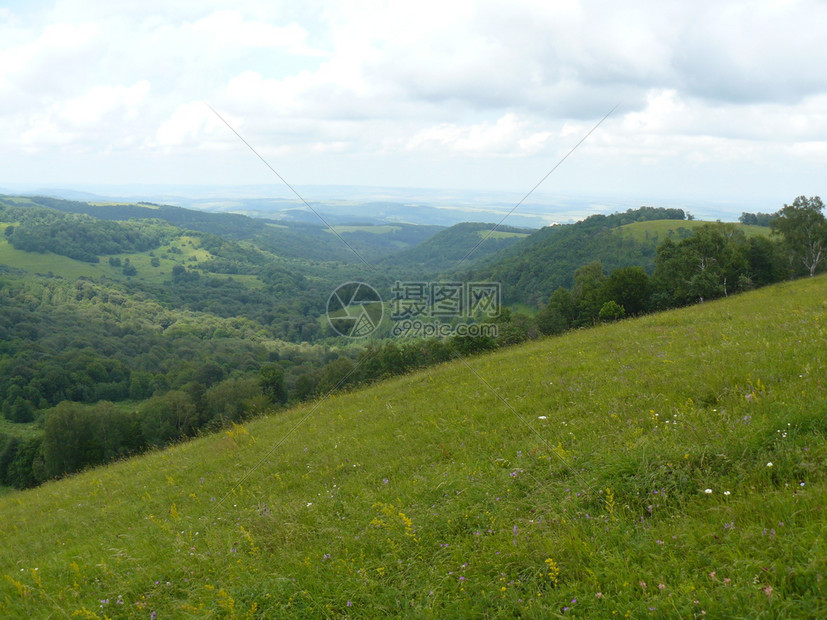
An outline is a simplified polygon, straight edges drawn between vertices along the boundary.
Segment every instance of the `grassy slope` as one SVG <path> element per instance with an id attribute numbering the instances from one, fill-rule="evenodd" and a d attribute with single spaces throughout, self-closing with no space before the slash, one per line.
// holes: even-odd
<path id="1" fill-rule="evenodd" d="M 621 234 L 627 235 L 642 243 L 655 238 L 662 241 L 671 236 L 677 234 L 678 229 L 683 228 L 690 231 L 708 224 L 714 224 L 715 222 L 692 220 L 652 220 L 654 221 L 637 222 L 619 227 Z M 747 237 L 762 236 L 770 236 L 771 229 L 766 227 L 733 223 L 736 228 L 744 232 Z"/>
<path id="2" fill-rule="evenodd" d="M 52 274 L 71 280 L 86 277 L 97 279 L 104 277 L 117 281 L 128 281 L 127 277 L 123 275 L 122 268 L 111 266 L 108 261 L 109 255 L 103 257 L 99 263 L 89 263 L 50 253 L 29 252 L 15 249 L 5 238 L 0 235 L 0 264 L 4 264 L 36 274 Z M 201 248 L 199 240 L 194 236 L 183 235 L 170 244 L 152 251 L 116 254 L 111 256 L 122 260 L 129 259 L 139 273 L 131 279 L 158 285 L 170 280 L 172 269 L 175 265 L 190 266 L 194 264 L 189 257 L 194 257 L 199 261 L 205 261 L 215 257 L 209 252 Z M 241 275 L 210 274 L 206 277 L 221 279 L 231 278 L 244 283 L 252 289 L 262 288 L 263 284 L 257 276 Z M 174 246 L 181 250 L 181 254 L 169 254 L 165 256 L 165 251 Z M 160 267 L 153 267 L 151 263 L 153 256 L 159 258 Z M 0 222 L 0 234 L 7 226 Z"/>
<path id="3" fill-rule="evenodd" d="M 825 617 L 826 441 L 827 277 L 775 286 L 726 300 L 583 331 L 428 370 L 256 421 L 232 430 L 0 499 L 0 617 L 146 617 L 155 610 L 159 617 L 375 617 L 385 615 L 432 617 L 696 617 Z"/>

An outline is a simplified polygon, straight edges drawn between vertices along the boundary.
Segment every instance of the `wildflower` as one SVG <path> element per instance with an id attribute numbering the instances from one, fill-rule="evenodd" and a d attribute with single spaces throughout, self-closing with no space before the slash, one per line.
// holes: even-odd
<path id="1" fill-rule="evenodd" d="M 389 484 L 389 479 L 387 478 L 383 478 L 382 482 L 386 485 Z"/>
<path id="2" fill-rule="evenodd" d="M 729 490 L 727 490 L 722 493 L 726 496 L 729 496 L 731 494 Z"/>
<path id="3" fill-rule="evenodd" d="M 537 419 L 542 420 L 546 420 L 547 418 L 547 416 L 542 415 L 537 417 L 539 418 Z"/>
<path id="4" fill-rule="evenodd" d="M 603 596 L 602 592 L 597 592 L 595 596 L 597 597 L 595 598 L 602 599 L 603 597 Z"/>
<path id="5" fill-rule="evenodd" d="M 731 583 L 731 579 L 729 578 L 724 578 L 723 582 L 725 586 L 727 586 Z"/>
<path id="6" fill-rule="evenodd" d="M 658 589 L 660 590 L 664 590 L 666 587 L 664 583 L 662 582 L 661 581 L 658 585 Z"/>
<path id="7" fill-rule="evenodd" d="M 646 589 L 647 586 L 645 581 L 641 580 L 639 583 L 642 589 Z"/>
<path id="8" fill-rule="evenodd" d="M 350 600 L 348 600 L 346 604 L 347 607 L 352 607 L 353 605 L 352 601 Z"/>
<path id="9" fill-rule="evenodd" d="M 773 591 L 773 589 L 771 585 L 767 585 L 762 589 L 766 596 L 768 597 L 772 597 Z"/>
<path id="10" fill-rule="evenodd" d="M 708 488 L 703 491 L 707 494 L 711 494 L 713 493 L 712 489 Z"/>
<path id="11" fill-rule="evenodd" d="M 768 462 L 766 466 L 770 468 L 773 467 L 773 463 L 772 462 Z"/>

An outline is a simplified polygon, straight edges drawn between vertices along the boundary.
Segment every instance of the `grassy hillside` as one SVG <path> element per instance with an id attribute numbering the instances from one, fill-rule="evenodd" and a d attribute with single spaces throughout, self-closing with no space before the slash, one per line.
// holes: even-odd
<path id="1" fill-rule="evenodd" d="M 0 616 L 5 617 L 217 617 L 618 617 L 804 618 L 826 616 L 826 531 L 827 329 L 827 277 L 774 286 L 725 300 L 574 333 L 435 368 L 251 422 L 244 426 L 27 491 L 0 496 Z"/>
<path id="2" fill-rule="evenodd" d="M 651 241 L 656 243 L 667 238 L 678 240 L 687 236 L 694 230 L 712 222 L 697 220 L 676 221 L 672 220 L 656 220 L 645 222 L 636 222 L 619 227 L 618 233 L 625 237 L 630 237 L 639 242 Z M 739 223 L 732 223 L 736 230 L 743 231 L 747 238 L 758 236 L 769 236 L 771 231 L 770 227 L 765 227 L 753 225 L 746 225 Z"/>
<path id="3" fill-rule="evenodd" d="M 654 269 L 658 245 L 669 239 L 677 242 L 692 235 L 695 230 L 712 222 L 683 219 L 684 211 L 644 207 L 640 209 L 609 215 L 596 215 L 574 224 L 546 227 L 493 254 L 483 258 L 463 276 L 470 279 L 489 280 L 502 282 L 505 302 L 511 304 L 519 303 L 536 307 L 546 304 L 552 292 L 560 286 L 572 288 L 575 270 L 594 261 L 600 261 L 607 274 L 616 269 L 633 265 L 642 267 L 650 274 Z M 734 230 L 743 231 L 746 237 L 769 236 L 770 228 L 728 223 Z"/>

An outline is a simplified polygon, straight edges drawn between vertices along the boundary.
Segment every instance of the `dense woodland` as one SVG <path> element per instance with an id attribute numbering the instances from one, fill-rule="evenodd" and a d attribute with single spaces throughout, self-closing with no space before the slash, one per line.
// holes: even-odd
<path id="1" fill-rule="evenodd" d="M 446 262 L 429 258 L 447 247 L 444 255 L 457 264 L 478 241 L 485 225 L 461 225 L 439 233 L 417 247 L 384 259 L 382 274 L 371 274 L 381 285 L 418 272 L 423 280 L 445 272 L 454 278 L 502 281 L 508 299 L 537 307 L 534 317 L 506 308 L 497 320 L 498 337 L 393 341 L 384 330 L 368 344 L 333 338 L 323 319 L 326 296 L 337 284 L 357 277 L 353 262 L 320 261 L 312 248 L 303 260 L 276 254 L 267 239 L 255 241 L 247 222 L 232 216 L 226 236 L 217 221 L 171 207 L 168 218 L 137 218 L 161 207 L 123 206 L 129 221 L 92 216 L 100 207 L 41 198 L 37 203 L 0 202 L 0 227 L 5 227 L 4 239 L 17 250 L 53 253 L 110 270 L 101 279 L 35 274 L 13 264 L 0 267 L 0 410 L 6 421 L 39 429 L 37 433 L 0 432 L 0 485 L 23 488 L 106 461 L 170 443 L 264 411 L 452 359 L 546 335 L 725 296 L 824 269 L 827 232 L 821 199 L 801 197 L 775 214 L 742 214 L 741 223 L 769 226 L 773 234 L 748 237 L 734 224 L 711 223 L 689 231 L 678 224 L 688 217 L 682 210 L 643 208 L 609 216 L 595 215 L 577 224 L 545 228 L 526 237 L 522 229 L 505 229 L 512 241 L 485 253 L 463 273 L 447 273 Z M 677 235 L 638 241 L 617 232 L 626 223 L 674 219 Z M 171 224 L 173 215 L 184 223 L 204 224 L 199 231 Z"/>

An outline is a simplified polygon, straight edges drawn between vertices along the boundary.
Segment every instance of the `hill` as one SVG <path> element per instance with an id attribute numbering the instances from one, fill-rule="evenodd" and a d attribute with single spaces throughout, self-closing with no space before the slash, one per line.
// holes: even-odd
<path id="1" fill-rule="evenodd" d="M 825 617 L 825 541 L 827 397 L 825 390 L 827 277 L 820 276 L 674 311 L 580 331 L 441 366 L 293 409 L 165 450 L 1 497 L 0 615 L 12 617 L 324 617 L 702 617 L 804 618 Z"/>
<path id="2" fill-rule="evenodd" d="M 505 249 L 484 258 L 470 268 L 463 269 L 462 277 L 473 280 L 502 282 L 504 302 L 532 305 L 536 307 L 546 303 L 552 292 L 561 286 L 571 288 L 576 269 L 599 260 L 607 273 L 620 268 L 634 265 L 644 268 L 650 275 L 654 269 L 657 246 L 667 239 L 679 240 L 690 236 L 695 229 L 711 222 L 688 220 L 682 209 L 642 207 L 638 209 L 607 215 L 598 214 L 573 224 L 545 227 Z M 769 235 L 770 228 L 731 224 L 749 236 Z"/>
<path id="3" fill-rule="evenodd" d="M 441 231 L 412 247 L 382 259 L 380 265 L 400 273 L 409 274 L 418 279 L 422 279 L 455 269 L 464 258 L 471 264 L 512 245 L 534 233 L 532 229 L 501 226 L 489 235 L 495 224 L 487 223 L 460 223 Z"/>

